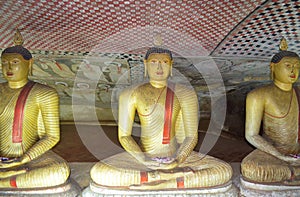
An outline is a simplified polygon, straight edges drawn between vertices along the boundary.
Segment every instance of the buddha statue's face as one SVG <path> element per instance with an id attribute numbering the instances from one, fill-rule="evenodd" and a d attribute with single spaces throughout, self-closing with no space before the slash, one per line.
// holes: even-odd
<path id="1" fill-rule="evenodd" d="M 280 62 L 271 64 L 271 69 L 273 73 L 274 80 L 276 80 L 287 84 L 296 82 L 299 76 L 300 60 L 299 58 L 295 57 L 283 57 Z"/>
<path id="2" fill-rule="evenodd" d="M 146 67 L 147 72 L 151 81 L 163 81 L 167 80 L 171 72 L 173 62 L 170 57 L 169 54 L 163 53 L 153 53 L 151 54 L 150 54 L 147 60 L 144 60 L 144 63 Z"/>
<path id="3" fill-rule="evenodd" d="M 32 59 L 28 60 L 25 60 L 22 55 L 15 53 L 5 53 L 7 54 L 3 54 L 1 58 L 2 70 L 4 78 L 9 82 L 19 82 L 27 80 L 32 61 Z"/>

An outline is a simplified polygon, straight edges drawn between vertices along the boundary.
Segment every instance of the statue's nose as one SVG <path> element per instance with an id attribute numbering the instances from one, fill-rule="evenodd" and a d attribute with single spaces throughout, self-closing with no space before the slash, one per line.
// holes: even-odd
<path id="1" fill-rule="evenodd" d="M 12 69 L 12 65 L 9 61 L 8 63 L 8 68 L 9 70 Z"/>
<path id="2" fill-rule="evenodd" d="M 160 61 L 158 61 L 158 69 L 162 69 L 162 62 Z"/>
<path id="3" fill-rule="evenodd" d="M 293 73 L 294 73 L 296 68 L 293 64 L 291 71 Z"/>

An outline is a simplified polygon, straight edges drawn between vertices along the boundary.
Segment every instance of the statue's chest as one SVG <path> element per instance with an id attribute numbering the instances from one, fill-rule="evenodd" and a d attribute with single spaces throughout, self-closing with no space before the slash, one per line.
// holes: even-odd
<path id="1" fill-rule="evenodd" d="M 172 114 L 172 117 L 176 117 L 180 109 L 179 101 L 178 100 L 176 96 L 174 94 L 171 99 L 169 94 L 168 97 L 166 91 L 167 90 L 162 90 L 162 92 L 158 93 L 149 92 L 148 96 L 144 95 L 138 99 L 137 110 L 140 117 L 141 118 L 143 117 L 153 119 L 164 119 L 165 112 L 168 112 Z"/>
<path id="2" fill-rule="evenodd" d="M 157 89 L 155 88 L 148 88 L 144 90 L 139 92 L 137 99 L 137 109 L 139 114 L 142 115 L 146 115 L 153 112 L 156 109 L 163 109 L 165 105 L 166 95 L 166 88 Z"/>
<path id="3" fill-rule="evenodd" d="M 266 107 L 266 113 L 275 118 L 279 118 L 281 119 L 291 117 L 296 117 L 298 114 L 298 103 L 296 94 L 292 94 L 294 95 L 285 95 L 274 97 L 273 98 Z"/>

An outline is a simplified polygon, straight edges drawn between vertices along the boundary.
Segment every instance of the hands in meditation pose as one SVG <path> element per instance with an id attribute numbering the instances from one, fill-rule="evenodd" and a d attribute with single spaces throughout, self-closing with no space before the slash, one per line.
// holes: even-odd
<path id="1" fill-rule="evenodd" d="M 300 177 L 300 161 L 299 156 L 300 152 L 299 139 L 299 102 L 300 94 L 298 94 L 298 87 L 293 87 L 293 84 L 298 80 L 300 64 L 300 58 L 295 52 L 286 51 L 287 47 L 286 41 L 283 39 L 281 43 L 281 51 L 273 56 L 270 66 L 273 83 L 256 89 L 252 91 L 247 95 L 246 104 L 246 138 L 253 146 L 257 148 L 244 159 L 241 166 L 243 177 L 250 181 L 261 182 L 271 182 L 275 183 L 300 185 L 299 179 Z M 261 135 L 260 132 L 261 122 L 263 122 L 263 130 Z"/>
<path id="2" fill-rule="evenodd" d="M 7 82 L 0 84 L 0 160 L 0 188 L 31 188 L 55 186 L 62 184 L 66 181 L 69 175 L 69 168 L 66 162 L 61 158 L 49 150 L 60 140 L 59 117 L 59 103 L 58 96 L 55 90 L 47 86 L 32 82 L 28 80 L 28 75 L 31 71 L 33 61 L 31 53 L 21 45 L 23 41 L 18 31 L 15 36 L 15 46 L 7 48 L 2 52 L 1 59 L 3 75 Z"/>
<path id="3" fill-rule="evenodd" d="M 219 186 L 230 181 L 232 174 L 232 170 L 229 164 L 215 158 L 192 151 L 198 142 L 198 100 L 194 91 L 180 84 L 168 83 L 168 79 L 171 74 L 173 60 L 171 52 L 165 48 L 153 47 L 148 50 L 144 61 L 145 69 L 145 73 L 148 73 L 150 81 L 146 83 L 124 90 L 119 97 L 119 113 L 118 132 L 119 140 L 126 152 L 118 154 L 98 162 L 91 170 L 91 178 L 97 184 L 102 186 L 115 188 L 144 189 L 195 188 Z M 138 143 L 132 138 L 132 129 L 136 112 L 138 114 L 141 126 L 141 131 L 140 142 Z"/>

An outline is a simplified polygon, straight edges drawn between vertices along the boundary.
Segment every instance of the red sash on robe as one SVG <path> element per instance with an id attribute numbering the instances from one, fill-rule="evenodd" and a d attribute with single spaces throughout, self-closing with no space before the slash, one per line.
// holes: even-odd
<path id="1" fill-rule="evenodd" d="M 23 88 L 21 91 L 17 100 L 14 112 L 13 128 L 12 135 L 12 142 L 15 143 L 21 143 L 22 141 L 23 122 L 24 110 L 27 98 L 31 90 L 35 83 L 31 81 L 29 81 Z"/>
<path id="2" fill-rule="evenodd" d="M 170 135 L 172 124 L 172 112 L 173 108 L 174 92 L 175 84 L 173 83 L 169 83 L 167 89 L 166 97 L 165 108 L 164 124 L 163 139 L 162 144 L 169 144 L 170 142 Z"/>

